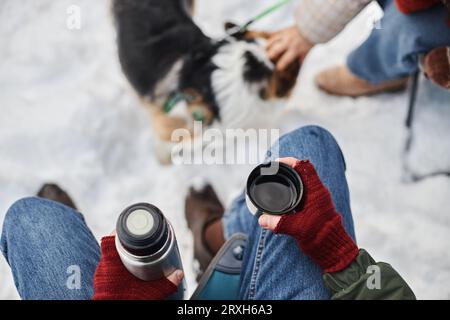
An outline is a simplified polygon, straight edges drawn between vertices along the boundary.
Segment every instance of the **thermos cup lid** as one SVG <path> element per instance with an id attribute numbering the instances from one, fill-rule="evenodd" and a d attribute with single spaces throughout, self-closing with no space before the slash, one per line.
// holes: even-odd
<path id="1" fill-rule="evenodd" d="M 156 207 L 150 204 L 144 203 L 139 203 L 126 208 L 121 214 L 117 222 L 116 230 L 119 241 L 128 252 L 137 256 L 148 256 L 156 253 L 163 247 L 168 237 L 169 229 L 166 221 L 161 211 Z"/>
<path id="2" fill-rule="evenodd" d="M 293 213 L 300 203 L 303 193 L 303 183 L 298 173 L 290 166 L 280 162 L 269 162 L 257 166 L 250 174 L 247 181 L 246 190 L 246 197 L 247 205 L 252 213 L 258 216 L 264 213 L 279 215 Z"/>

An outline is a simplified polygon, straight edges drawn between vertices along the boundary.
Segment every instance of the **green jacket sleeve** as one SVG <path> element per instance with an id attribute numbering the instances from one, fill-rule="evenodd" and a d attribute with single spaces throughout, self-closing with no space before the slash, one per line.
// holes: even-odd
<path id="1" fill-rule="evenodd" d="M 389 264 L 381 262 L 377 263 L 374 260 L 365 250 L 361 249 L 357 257 L 353 263 L 345 269 L 339 272 L 331 274 L 327 273 L 323 276 L 326 285 L 332 293 L 332 300 L 414 300 L 416 297 L 408 285 L 402 278 Z"/>

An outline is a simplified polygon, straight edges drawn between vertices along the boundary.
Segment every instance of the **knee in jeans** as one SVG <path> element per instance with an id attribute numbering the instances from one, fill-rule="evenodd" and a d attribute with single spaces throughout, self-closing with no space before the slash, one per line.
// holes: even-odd
<path id="1" fill-rule="evenodd" d="M 315 125 L 309 125 L 298 129 L 293 133 L 299 132 L 296 134 L 304 135 L 302 136 L 309 135 L 315 137 L 323 138 L 328 139 L 334 139 L 330 132 L 327 130 L 319 126 Z"/>
<path id="2" fill-rule="evenodd" d="M 36 198 L 31 197 L 27 197 L 19 200 L 14 203 L 8 210 L 5 216 L 3 223 L 1 240 L 0 246 L 1 250 L 6 258 L 7 254 L 7 245 L 11 235 L 18 237 L 20 237 L 20 235 L 25 226 L 32 225 L 26 220 L 30 220 L 29 219 L 30 208 L 36 205 L 35 201 Z"/>
<path id="3" fill-rule="evenodd" d="M 346 167 L 344 158 L 341 150 L 337 142 L 331 133 L 327 130 L 319 126 L 311 125 L 302 127 L 287 134 L 280 138 L 279 142 L 276 146 L 274 154 L 269 154 L 269 156 L 274 156 L 276 152 L 286 156 L 290 154 L 295 155 L 295 150 L 306 155 L 310 155 L 311 156 L 317 153 L 317 150 L 325 150 L 329 158 L 338 161 L 342 161 L 344 168 Z M 271 149 L 270 153 L 272 153 Z"/>
<path id="4" fill-rule="evenodd" d="M 54 209 L 48 200 L 36 197 L 26 197 L 15 202 L 9 209 L 4 219 L 3 232 L 10 232 L 17 229 L 33 231 L 37 231 L 43 222 L 47 220 L 46 217 L 54 214 Z"/>
<path id="5" fill-rule="evenodd" d="M 287 138 L 291 141 L 302 141 L 306 139 L 311 138 L 319 141 L 319 143 L 330 144 L 337 144 L 337 143 L 332 134 L 327 130 L 319 126 L 315 125 L 308 125 L 295 130 L 287 134 L 280 139 Z"/>

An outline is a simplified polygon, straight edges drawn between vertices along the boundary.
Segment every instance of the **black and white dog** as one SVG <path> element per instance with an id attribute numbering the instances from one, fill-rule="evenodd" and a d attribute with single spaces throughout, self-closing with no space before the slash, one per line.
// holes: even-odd
<path id="1" fill-rule="evenodd" d="M 151 111 L 153 125 L 160 142 L 166 142 L 169 146 L 173 130 L 180 128 L 191 129 L 195 120 L 201 120 L 206 125 L 221 128 L 242 128 L 261 127 L 260 123 L 268 123 L 274 99 L 288 97 L 295 84 L 300 66 L 297 62 L 283 72 L 277 71 L 271 61 L 266 57 L 264 43 L 269 34 L 265 33 L 249 32 L 223 40 L 215 40 L 207 37 L 191 19 L 192 0 L 113 0 L 113 12 L 116 24 L 119 56 L 123 71 L 131 84 Z M 158 149 L 160 159 L 165 158 Z"/>

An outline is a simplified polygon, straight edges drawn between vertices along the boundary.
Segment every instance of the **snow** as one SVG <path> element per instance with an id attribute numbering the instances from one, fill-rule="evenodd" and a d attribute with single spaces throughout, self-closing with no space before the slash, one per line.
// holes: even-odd
<path id="1" fill-rule="evenodd" d="M 55 181 L 70 192 L 97 238 L 110 232 L 121 209 L 136 201 L 147 201 L 159 206 L 173 223 L 178 239 L 191 292 L 195 286 L 192 258 L 192 240 L 185 223 L 183 210 L 184 196 L 193 179 L 211 179 L 222 200 L 228 205 L 243 186 L 249 168 L 245 166 L 200 167 L 160 166 L 154 158 L 148 116 L 124 78 L 118 65 L 108 1 L 70 0 L 53 1 L 49 0 L 2 0 L 0 4 L 0 71 L 0 100 L 3 113 L 0 122 L 0 223 L 9 207 L 17 199 L 34 194 L 43 182 Z M 437 176 L 415 183 L 405 182 L 403 170 L 403 152 L 406 134 L 403 123 L 406 115 L 407 94 L 403 93 L 356 99 L 330 97 L 318 91 L 313 84 L 314 74 L 325 67 L 344 62 L 346 54 L 367 36 L 374 18 L 380 14 L 376 6 L 371 6 L 336 39 L 315 49 L 305 63 L 293 98 L 289 101 L 283 125 L 285 131 L 307 124 L 319 124 L 329 129 L 340 143 L 346 158 L 353 211 L 359 245 L 365 248 L 378 260 L 391 263 L 409 283 L 420 299 L 450 299 L 450 265 L 450 178 Z M 197 4 L 197 21 L 211 35 L 220 36 L 223 20 L 242 22 L 272 2 L 268 0 L 255 2 L 237 0 L 215 1 L 200 0 Z M 18 298 L 7 264 L 0 258 L 0 299 Z M 258 28 L 278 28 L 292 24 L 292 5 L 257 24 Z M 82 11 L 82 30 L 70 30 L 66 27 L 67 7 L 78 4 Z"/>
<path id="2" fill-rule="evenodd" d="M 411 137 L 411 143 L 405 161 L 405 172 L 413 179 L 421 178 L 438 173 L 450 173 L 450 141 L 448 138 L 448 126 L 450 118 L 450 92 L 442 90 L 431 82 L 426 80 L 424 76 L 419 78 L 419 84 L 416 105 L 414 112 L 414 118 Z M 434 100 L 434 104 L 429 102 Z"/>

